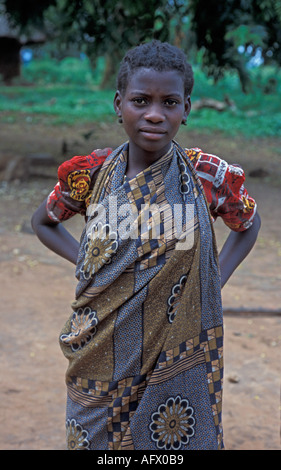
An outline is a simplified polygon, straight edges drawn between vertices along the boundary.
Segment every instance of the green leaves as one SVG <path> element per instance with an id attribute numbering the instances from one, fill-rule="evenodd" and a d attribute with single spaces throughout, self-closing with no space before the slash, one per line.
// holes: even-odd
<path id="1" fill-rule="evenodd" d="M 202 51 L 202 63 L 205 70 L 210 76 L 220 78 L 229 70 L 236 70 L 240 77 L 242 88 L 245 92 L 249 89 L 248 76 L 246 65 L 249 57 L 238 53 L 238 47 L 243 45 L 245 49 L 250 45 L 253 57 L 259 47 L 263 59 L 268 63 L 273 63 L 281 65 L 281 4 L 275 0 L 210 0 L 206 3 L 201 0 L 189 0 L 189 11 L 191 22 L 191 30 L 195 35 L 195 41 L 198 49 Z M 249 55 L 249 48 L 247 54 Z"/>
<path id="2" fill-rule="evenodd" d="M 227 32 L 224 38 L 233 42 L 234 47 L 238 49 L 238 47 L 242 45 L 246 46 L 250 44 L 256 47 L 263 47 L 265 44 L 268 35 L 266 30 L 264 26 L 258 25 L 247 25 L 243 24 Z"/>
<path id="3" fill-rule="evenodd" d="M 109 76 L 116 72 L 115 67 L 129 48 L 153 38 L 171 42 L 183 48 L 189 59 L 199 51 L 201 55 L 201 64 L 209 75 L 218 79 L 229 70 L 237 70 L 244 91 L 248 89 L 246 63 L 249 58 L 238 53 L 238 46 L 252 46 L 252 56 L 259 47 L 264 61 L 281 65 L 281 2 L 277 0 L 144 0 L 137 1 L 127 0 L 39 0 L 35 2 L 31 0 L 0 0 L 0 6 L 4 6 L 13 22 L 22 29 L 40 24 L 40 30 L 45 32 L 53 43 L 53 50 L 63 56 L 70 48 L 85 52 L 94 65 L 98 57 L 108 55 L 113 64 Z"/>

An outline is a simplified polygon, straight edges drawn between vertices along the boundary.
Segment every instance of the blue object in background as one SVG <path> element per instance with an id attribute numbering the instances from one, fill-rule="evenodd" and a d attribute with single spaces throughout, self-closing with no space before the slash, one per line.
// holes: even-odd
<path id="1" fill-rule="evenodd" d="M 20 52 L 21 59 L 24 64 L 27 64 L 31 62 L 33 57 L 33 51 L 31 49 L 23 48 L 22 48 Z"/>

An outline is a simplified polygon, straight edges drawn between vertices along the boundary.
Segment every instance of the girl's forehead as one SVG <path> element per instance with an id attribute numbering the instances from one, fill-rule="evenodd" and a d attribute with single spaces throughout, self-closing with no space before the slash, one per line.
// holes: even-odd
<path id="1" fill-rule="evenodd" d="M 131 75 L 128 82 L 127 86 L 126 93 L 130 92 L 134 90 L 161 90 L 168 93 L 168 94 L 172 92 L 184 93 L 184 82 L 182 74 L 176 70 L 165 70 L 161 71 L 150 68 L 137 68 Z"/>

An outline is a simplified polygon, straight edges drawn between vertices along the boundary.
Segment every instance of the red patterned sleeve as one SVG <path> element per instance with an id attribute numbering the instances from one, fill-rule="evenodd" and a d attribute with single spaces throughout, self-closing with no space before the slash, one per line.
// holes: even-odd
<path id="1" fill-rule="evenodd" d="M 199 149 L 192 149 L 186 153 L 190 152 L 190 158 L 202 183 L 210 209 L 211 214 L 214 220 L 219 216 L 223 219 L 224 223 L 231 229 L 238 232 L 248 229 L 252 224 L 257 208 L 255 200 L 249 195 L 244 185 L 245 179 L 245 175 L 243 170 L 238 164 L 229 164 L 216 156 L 204 153 Z"/>
<path id="2" fill-rule="evenodd" d="M 61 222 L 68 219 L 78 213 L 85 216 L 87 208 L 90 202 L 92 189 L 92 177 L 97 168 L 101 167 L 106 158 L 113 150 L 109 148 L 93 151 L 90 155 L 84 156 L 75 156 L 71 159 L 63 163 L 58 169 L 58 181 L 53 190 L 48 196 L 46 205 L 47 213 L 50 219 L 55 222 Z"/>

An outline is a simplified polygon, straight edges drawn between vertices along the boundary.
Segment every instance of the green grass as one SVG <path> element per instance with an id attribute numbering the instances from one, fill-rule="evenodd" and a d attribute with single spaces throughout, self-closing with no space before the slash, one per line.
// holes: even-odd
<path id="1" fill-rule="evenodd" d="M 109 119 L 114 113 L 112 104 L 114 95 L 114 91 L 98 91 L 86 86 L 52 84 L 52 85 L 28 87 L 17 86 L 15 87 L 0 87 L 0 111 L 4 112 L 3 119 L 11 123 L 22 115 L 26 115 L 36 120 L 43 117 L 51 123 L 56 124 L 64 123 L 70 125 L 77 121 L 82 122 L 90 122 Z"/>
<path id="2" fill-rule="evenodd" d="M 194 129 L 198 129 L 207 132 L 211 132 L 218 130 L 232 136 L 240 134 L 246 137 L 262 137 L 281 136 L 281 110 L 279 97 L 281 92 L 281 73 L 277 74 L 275 69 L 265 67 L 251 71 L 252 91 L 247 94 L 242 93 L 239 81 L 237 75 L 229 74 L 215 85 L 211 79 L 207 79 L 200 70 L 195 70 L 195 84 L 192 99 L 194 102 L 199 98 L 207 97 L 223 101 L 226 94 L 234 103 L 236 108 L 220 112 L 207 108 L 192 112 L 189 122 L 189 126 Z M 270 92 L 267 91 L 271 82 Z"/>
<path id="3" fill-rule="evenodd" d="M 71 124 L 79 122 L 83 123 L 116 119 L 113 108 L 114 90 L 99 90 L 98 86 L 102 75 L 103 65 L 102 61 L 98 62 L 96 70 L 93 72 L 88 61 L 74 58 L 67 58 L 59 62 L 50 59 L 40 60 L 35 60 L 28 65 L 23 67 L 21 80 L 13 86 L 0 86 L 0 122 L 14 122 L 23 119 L 28 119 L 33 122 L 43 121 L 47 124 Z M 281 110 L 280 106 L 281 84 L 280 72 L 268 67 L 263 67 L 251 71 L 252 84 L 252 92 L 246 95 L 242 93 L 237 75 L 229 74 L 215 85 L 212 80 L 204 75 L 201 70 L 194 67 L 195 83 L 192 99 L 193 103 L 198 99 L 208 97 L 219 100 L 223 100 L 226 94 L 235 104 L 237 109 L 220 112 L 210 109 L 192 110 L 188 123 L 189 128 L 198 130 L 205 133 L 219 131 L 231 136 L 240 135 L 247 137 L 268 137 L 281 135 Z"/>

